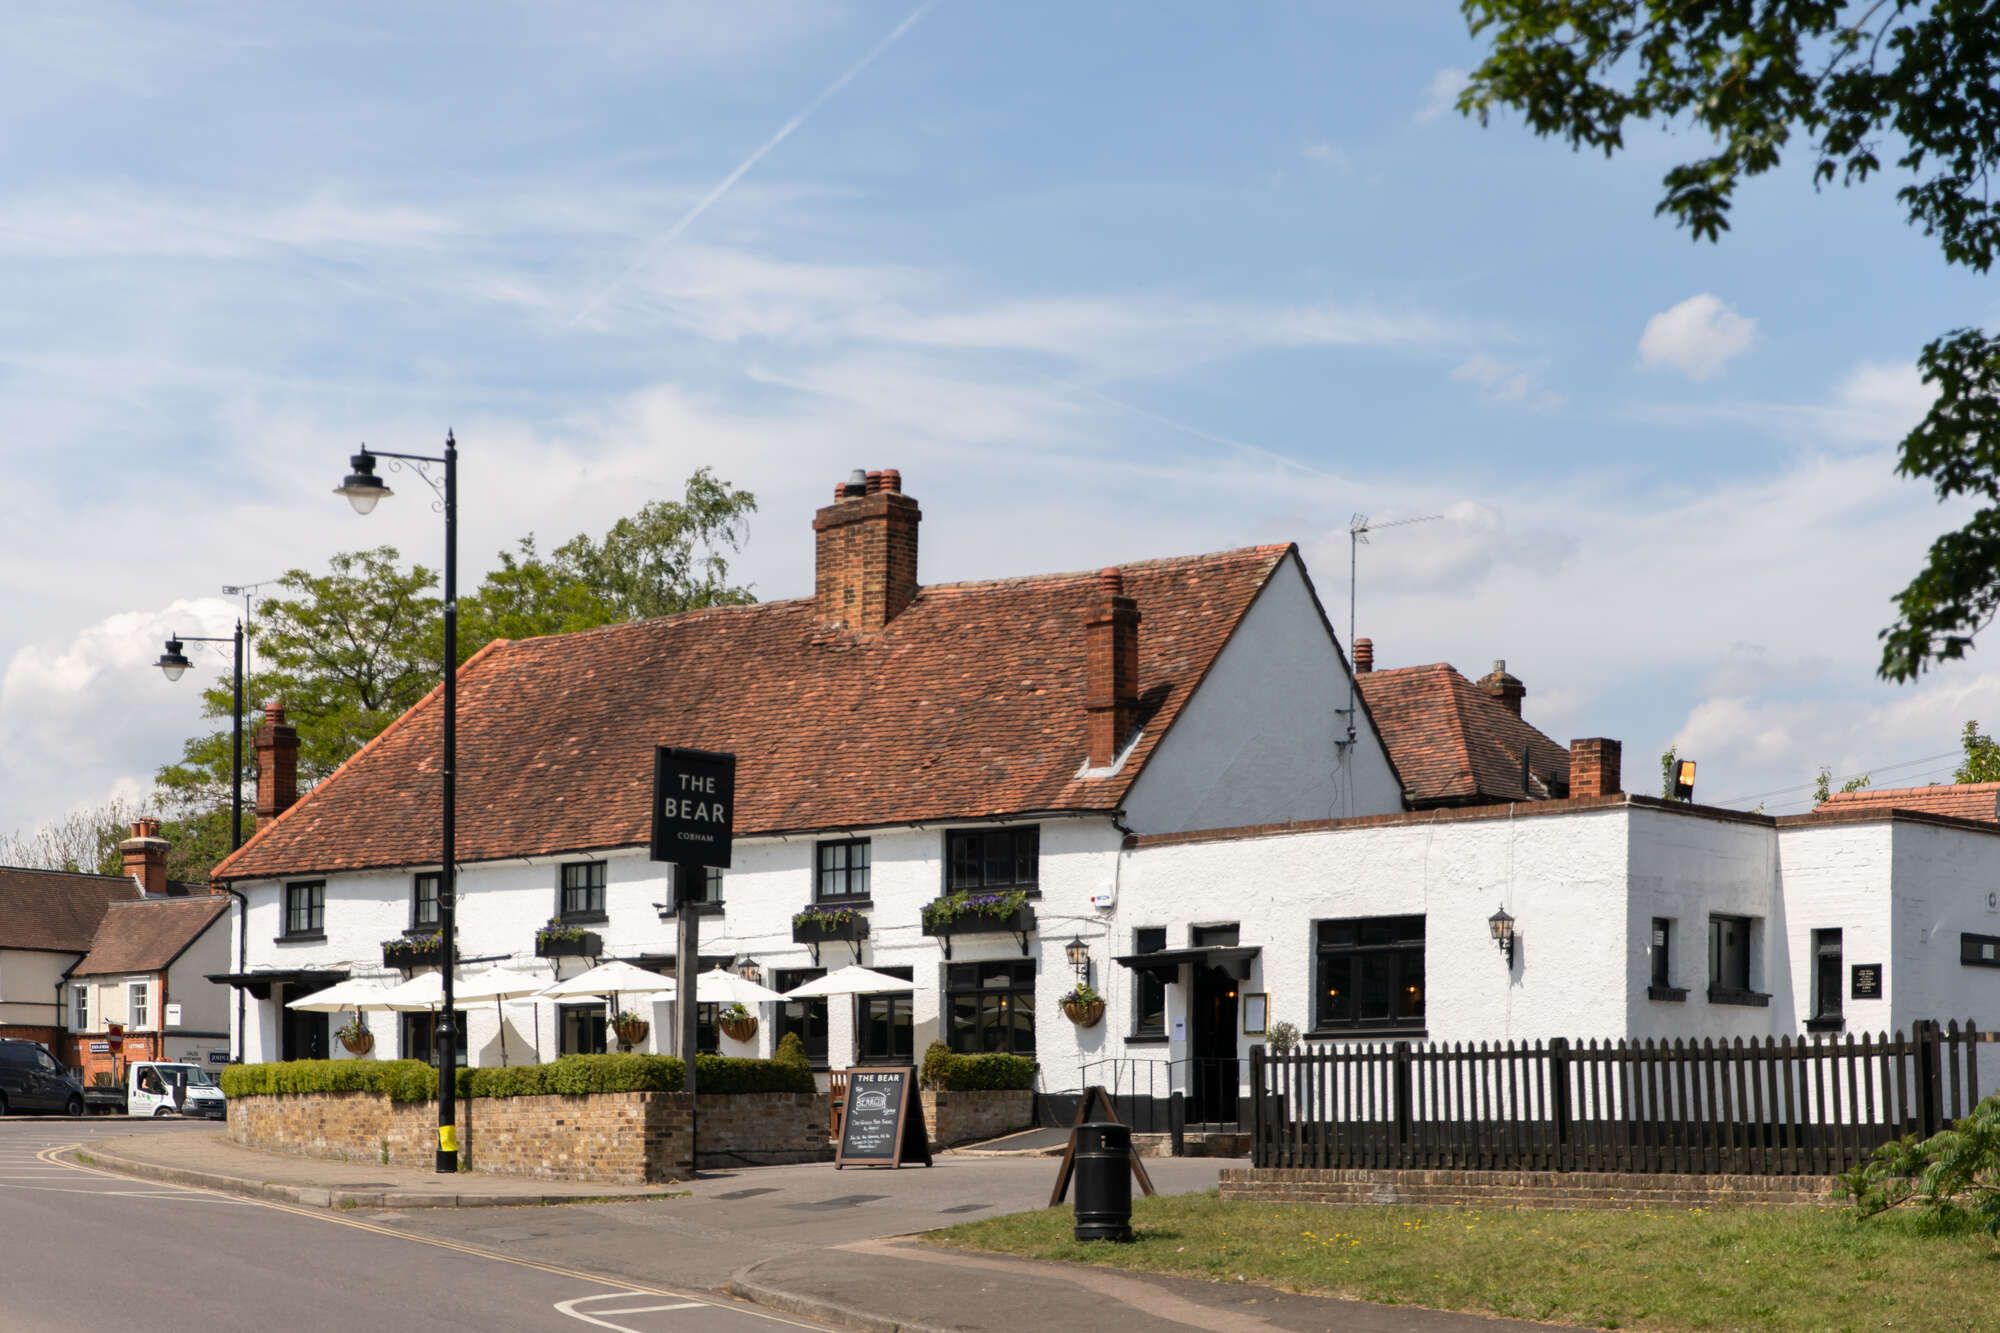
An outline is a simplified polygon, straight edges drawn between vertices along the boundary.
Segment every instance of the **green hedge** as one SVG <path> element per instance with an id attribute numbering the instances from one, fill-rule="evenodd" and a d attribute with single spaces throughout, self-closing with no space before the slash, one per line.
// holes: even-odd
<path id="1" fill-rule="evenodd" d="M 1037 1066 L 1029 1057 L 1002 1054 L 965 1055 L 952 1053 L 942 1042 L 934 1042 L 926 1051 L 920 1073 L 921 1086 L 928 1089 L 951 1091 L 1010 1090 L 1032 1090 Z"/>
<path id="2" fill-rule="evenodd" d="M 682 1090 L 685 1066 L 678 1057 L 636 1054 L 568 1055 L 550 1064 L 458 1070 L 457 1087 L 460 1097 L 479 1098 Z M 434 1068 L 420 1061 L 324 1060 L 229 1066 L 222 1071 L 222 1088 L 227 1097 L 361 1091 L 382 1093 L 399 1102 L 435 1100 L 437 1086 Z M 698 1081 L 702 1092 L 722 1095 L 761 1092 L 811 1092 L 816 1089 L 810 1069 L 795 1063 L 702 1055 L 698 1057 Z"/>

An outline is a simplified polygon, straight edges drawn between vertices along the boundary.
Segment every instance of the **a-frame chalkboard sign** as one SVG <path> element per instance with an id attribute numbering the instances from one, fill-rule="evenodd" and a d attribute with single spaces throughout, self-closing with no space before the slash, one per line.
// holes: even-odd
<path id="1" fill-rule="evenodd" d="M 916 1071 L 913 1067 L 856 1069 L 849 1076 L 840 1140 L 835 1161 L 836 1169 L 849 1165 L 895 1167 L 921 1160 L 926 1167 L 933 1165 L 921 1099 L 916 1092 Z"/>

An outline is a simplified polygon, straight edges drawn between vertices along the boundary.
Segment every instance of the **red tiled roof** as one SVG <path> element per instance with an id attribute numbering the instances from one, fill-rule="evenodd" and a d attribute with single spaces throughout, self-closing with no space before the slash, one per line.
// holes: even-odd
<path id="1" fill-rule="evenodd" d="M 1360 672 L 1355 679 L 1413 806 L 1539 799 L 1568 792 L 1569 751 L 1518 716 L 1447 663 Z M 1528 754 L 1532 783 L 1524 790 L 1521 771 L 1524 748 Z"/>
<path id="2" fill-rule="evenodd" d="M 1086 755 L 1084 611 L 1097 575 L 1082 573 L 928 587 L 876 638 L 860 641 L 823 632 L 812 598 L 706 610 L 568 635 L 489 645 L 460 668 L 458 857 L 469 861 L 645 843 L 648 835 L 653 746 L 667 743 L 737 754 L 738 835 L 973 819 L 1039 812 L 1113 810 L 1290 546 L 1267 546 L 1121 566 L 1140 611 L 1141 741 L 1116 778 L 1078 779 Z M 279 819 L 267 823 L 215 873 L 229 880 L 436 862 L 441 694 L 436 689 Z"/>
<path id="3" fill-rule="evenodd" d="M 2000 782 L 1981 783 L 1947 784 L 1895 789 L 1862 789 L 1834 794 L 1815 808 L 1822 811 L 1852 811 L 1868 809 L 1901 809 L 2000 824 Z"/>
<path id="4" fill-rule="evenodd" d="M 153 898 L 110 904 L 102 915 L 88 953 L 73 971 L 78 976 L 162 971 L 227 910 L 228 898 L 205 894 L 197 897 Z"/>
<path id="5" fill-rule="evenodd" d="M 107 906 L 116 901 L 138 899 L 140 891 L 136 883 L 128 877 L 0 866 L 0 948 L 10 948 L 86 952 Z"/>

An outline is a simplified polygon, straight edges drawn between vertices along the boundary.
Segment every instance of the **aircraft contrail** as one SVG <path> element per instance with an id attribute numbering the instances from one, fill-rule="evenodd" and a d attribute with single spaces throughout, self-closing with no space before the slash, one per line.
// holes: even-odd
<path id="1" fill-rule="evenodd" d="M 775 148 L 782 144 L 809 118 L 903 36 L 936 4 L 938 0 L 925 0 L 879 42 L 807 104 L 739 164 L 616 277 L 587 300 L 567 322 L 572 327 L 597 308 L 638 271 L 675 240 Z"/>

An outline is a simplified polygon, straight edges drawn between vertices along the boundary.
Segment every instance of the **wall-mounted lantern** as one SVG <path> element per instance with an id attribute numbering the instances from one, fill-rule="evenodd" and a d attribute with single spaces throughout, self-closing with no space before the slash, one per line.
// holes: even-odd
<path id="1" fill-rule="evenodd" d="M 1502 905 L 1488 920 L 1490 936 L 1505 957 L 1510 970 L 1514 961 L 1515 921 Z"/>
<path id="2" fill-rule="evenodd" d="M 1064 948 L 1067 960 L 1077 974 L 1079 982 L 1087 984 L 1089 979 L 1089 969 L 1090 959 L 1089 948 L 1079 936 L 1074 935 Z"/>

